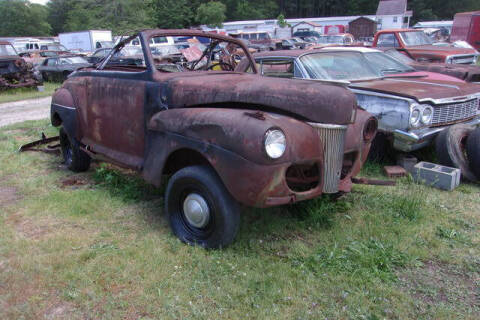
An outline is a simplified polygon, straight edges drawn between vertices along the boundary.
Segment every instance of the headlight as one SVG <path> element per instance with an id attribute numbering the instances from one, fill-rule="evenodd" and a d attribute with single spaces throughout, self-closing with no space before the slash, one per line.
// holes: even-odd
<path id="1" fill-rule="evenodd" d="M 427 125 L 431 123 L 433 116 L 433 108 L 429 105 L 423 105 L 424 108 L 421 115 L 421 121 L 422 123 Z"/>
<path id="2" fill-rule="evenodd" d="M 419 124 L 421 116 L 421 112 L 417 106 L 412 109 L 410 119 L 410 123 L 413 127 L 417 127 Z"/>
<path id="3" fill-rule="evenodd" d="M 264 142 L 266 152 L 269 157 L 273 159 L 277 159 L 281 157 L 284 153 L 286 149 L 286 138 L 284 134 L 281 130 L 277 129 L 271 129 L 266 132 Z"/>

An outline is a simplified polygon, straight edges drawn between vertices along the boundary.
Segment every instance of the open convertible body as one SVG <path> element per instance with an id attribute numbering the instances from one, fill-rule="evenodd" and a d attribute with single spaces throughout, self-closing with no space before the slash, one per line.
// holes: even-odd
<path id="1" fill-rule="evenodd" d="M 238 229 L 239 213 L 238 204 L 259 207 L 266 207 L 291 203 L 316 197 L 324 193 L 338 193 L 347 182 L 353 163 L 344 166 L 345 136 L 369 140 L 376 133 L 376 122 L 363 119 L 362 126 L 354 125 L 357 109 L 354 95 L 342 86 L 300 81 L 293 87 L 288 79 L 267 78 L 256 75 L 256 67 L 250 54 L 242 42 L 229 37 L 190 30 L 147 30 L 124 40 L 102 61 L 94 67 L 80 69 L 73 73 L 53 97 L 51 111 L 52 124 L 61 126 L 60 137 L 65 162 L 70 169 L 77 171 L 87 170 L 92 158 L 106 160 L 138 171 L 147 182 L 160 186 L 164 177 L 169 176 L 165 199 L 165 211 L 175 234 L 183 241 L 207 247 L 225 246 L 232 241 Z M 110 65 L 108 61 L 137 36 L 143 49 L 143 64 Z M 162 54 L 150 47 L 151 39 L 168 36 L 180 38 L 191 46 L 179 48 L 181 54 L 169 52 Z M 249 60 L 253 74 L 232 71 L 242 56 Z"/>

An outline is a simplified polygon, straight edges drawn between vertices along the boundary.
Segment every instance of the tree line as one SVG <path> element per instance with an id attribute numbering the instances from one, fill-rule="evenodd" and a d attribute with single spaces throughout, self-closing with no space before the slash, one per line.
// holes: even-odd
<path id="1" fill-rule="evenodd" d="M 351 15 L 368 15 L 375 14 L 379 0 L 212 0 L 50 0 L 45 6 L 31 3 L 27 0 L 0 0 L 0 36 L 39 36 L 56 35 L 61 32 L 95 29 L 110 29 L 116 34 L 124 34 L 130 31 L 146 28 L 184 28 L 204 24 L 218 27 L 225 21 L 267 19 L 275 19 L 281 16 L 286 18 L 319 17 Z M 413 22 L 431 20 L 450 20 L 456 12 L 480 10 L 480 1 L 472 0 L 408 0 L 408 6 L 414 13 Z"/>

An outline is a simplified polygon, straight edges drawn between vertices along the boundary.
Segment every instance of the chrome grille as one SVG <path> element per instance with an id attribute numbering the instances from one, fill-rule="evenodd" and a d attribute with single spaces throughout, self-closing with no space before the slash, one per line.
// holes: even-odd
<path id="1" fill-rule="evenodd" d="M 338 187 L 341 175 L 344 153 L 344 148 L 347 126 L 341 125 L 320 124 L 316 123 L 310 123 L 316 130 L 323 144 L 324 155 L 323 182 L 323 193 L 334 193 L 338 192 Z"/>
<path id="2" fill-rule="evenodd" d="M 473 64 L 474 62 L 475 56 L 473 55 L 464 55 L 462 56 L 453 56 L 452 59 L 452 63 L 455 64 Z"/>
<path id="3" fill-rule="evenodd" d="M 470 118 L 474 117 L 477 113 L 479 106 L 479 99 L 473 99 L 468 101 L 459 103 L 454 103 L 434 106 L 434 112 L 432 121 L 432 125 L 436 125 L 441 124 L 453 122 Z"/>

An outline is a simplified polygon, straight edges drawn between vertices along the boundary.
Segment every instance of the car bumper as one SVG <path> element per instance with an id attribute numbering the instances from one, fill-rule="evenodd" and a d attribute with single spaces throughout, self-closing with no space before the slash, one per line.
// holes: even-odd
<path id="1" fill-rule="evenodd" d="M 449 127 L 450 126 L 442 126 L 444 127 L 425 128 L 414 130 L 408 131 L 396 130 L 393 132 L 394 140 L 393 145 L 395 149 L 400 151 L 409 152 L 414 151 L 420 149 L 429 145 L 440 132 Z M 471 120 L 466 122 L 462 122 L 462 124 L 476 126 L 480 126 L 480 116 L 478 116 Z"/>

